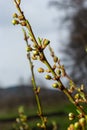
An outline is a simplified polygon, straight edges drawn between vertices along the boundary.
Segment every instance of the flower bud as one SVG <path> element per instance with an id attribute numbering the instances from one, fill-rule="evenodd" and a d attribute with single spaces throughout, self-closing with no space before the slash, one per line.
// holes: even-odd
<path id="1" fill-rule="evenodd" d="M 32 49 L 29 45 L 27 48 L 26 46 L 26 51 L 28 52 L 32 51 Z"/>
<path id="2" fill-rule="evenodd" d="M 51 70 L 49 69 L 46 70 L 47 73 L 51 73 Z"/>
<path id="3" fill-rule="evenodd" d="M 84 126 L 86 123 L 86 119 L 82 117 L 82 118 L 79 119 L 79 122 L 81 126 Z"/>
<path id="4" fill-rule="evenodd" d="M 42 43 L 42 39 L 38 37 L 38 43 L 41 44 Z"/>
<path id="5" fill-rule="evenodd" d="M 75 130 L 79 130 L 80 126 L 81 127 L 79 123 L 80 122 L 75 122 L 74 126 Z"/>
<path id="6" fill-rule="evenodd" d="M 35 55 L 38 55 L 39 54 L 37 50 L 33 51 L 34 56 Z"/>
<path id="7" fill-rule="evenodd" d="M 37 60 L 37 57 L 34 55 L 33 54 L 31 58 L 34 60 Z"/>
<path id="8" fill-rule="evenodd" d="M 73 120 L 75 117 L 76 116 L 72 113 L 69 113 L 69 120 Z"/>
<path id="9" fill-rule="evenodd" d="M 82 84 L 80 88 L 83 92 L 84 89 L 84 85 Z"/>
<path id="10" fill-rule="evenodd" d="M 33 45 L 34 48 L 37 48 L 38 46 L 35 42 Z"/>
<path id="11" fill-rule="evenodd" d="M 77 94 L 76 93 L 74 97 L 76 98 L 74 99 L 79 99 L 80 97 L 79 93 L 78 93 Z"/>
<path id="12" fill-rule="evenodd" d="M 18 127 L 21 129 L 19 130 L 24 130 L 23 126 Z"/>
<path id="13" fill-rule="evenodd" d="M 43 123 L 42 122 L 41 128 L 45 129 L 43 128 L 45 128 L 45 124 Z"/>
<path id="14" fill-rule="evenodd" d="M 61 76 L 61 70 L 59 69 L 57 69 L 56 72 L 58 76 Z"/>
<path id="15" fill-rule="evenodd" d="M 50 42 L 49 40 L 45 39 L 44 38 L 43 44 L 45 48 Z"/>
<path id="16" fill-rule="evenodd" d="M 38 72 L 41 73 L 45 72 L 44 71 L 44 69 L 42 68 L 38 68 Z"/>
<path id="17" fill-rule="evenodd" d="M 46 124 L 47 120 L 47 117 L 44 117 L 44 121 Z"/>
<path id="18" fill-rule="evenodd" d="M 26 22 L 24 21 L 20 23 L 22 26 L 26 26 Z"/>
<path id="19" fill-rule="evenodd" d="M 15 12 L 13 15 L 13 18 L 18 18 L 18 16 Z"/>
<path id="20" fill-rule="evenodd" d="M 41 124 L 39 123 L 36 124 L 38 125 L 36 126 L 41 127 Z"/>
<path id="21" fill-rule="evenodd" d="M 36 91 L 38 93 L 40 93 L 40 89 L 42 88 L 38 87 Z"/>
<path id="22" fill-rule="evenodd" d="M 45 78 L 49 80 L 51 79 L 51 76 L 49 75 L 45 75 Z"/>
<path id="23" fill-rule="evenodd" d="M 17 20 L 12 20 L 12 24 L 15 25 L 19 24 L 19 21 Z"/>
<path id="24" fill-rule="evenodd" d="M 22 16 L 18 16 L 18 18 L 20 21 L 25 19 L 24 18 L 23 16 Z"/>
<path id="25" fill-rule="evenodd" d="M 55 63 L 53 66 L 53 70 L 55 70 L 57 66 L 56 65 Z"/>
<path id="26" fill-rule="evenodd" d="M 52 84 L 53 89 L 54 88 L 58 88 L 58 84 L 57 83 L 53 83 L 55 84 Z"/>
<path id="27" fill-rule="evenodd" d="M 20 123 L 20 119 L 18 118 L 16 118 L 16 122 L 19 123 Z"/>
<path id="28" fill-rule="evenodd" d="M 55 55 L 53 59 L 55 63 L 58 61 L 58 56 L 57 58 Z"/>
<path id="29" fill-rule="evenodd" d="M 20 5 L 21 1 L 22 0 L 17 0 L 17 4 Z"/>
<path id="30" fill-rule="evenodd" d="M 74 130 L 74 126 L 75 125 L 71 124 L 70 125 L 68 128 L 68 130 Z"/>
<path id="31" fill-rule="evenodd" d="M 27 120 L 27 118 L 24 114 L 21 119 L 21 122 L 26 122 Z"/>

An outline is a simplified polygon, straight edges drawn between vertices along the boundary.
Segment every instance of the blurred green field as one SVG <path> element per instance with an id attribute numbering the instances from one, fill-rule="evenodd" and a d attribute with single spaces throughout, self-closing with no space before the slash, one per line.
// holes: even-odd
<path id="1" fill-rule="evenodd" d="M 54 124 L 58 125 L 57 126 L 57 129 L 60 130 L 66 130 L 69 125 L 72 122 L 68 120 L 68 114 L 69 112 L 73 112 L 76 113 L 75 109 L 73 105 L 66 102 L 64 103 L 62 103 L 58 105 L 58 104 L 51 106 L 44 106 L 43 108 L 45 116 L 47 114 L 49 115 L 53 113 L 57 113 L 56 115 L 48 116 L 48 121 L 47 126 L 48 126 L 50 130 L 52 129 Z M 17 109 L 19 108 L 15 108 L 13 109 L 0 111 L 0 120 L 3 120 L 0 124 L 0 130 L 14 130 L 12 129 L 16 124 L 16 122 L 15 121 L 11 122 L 13 121 L 9 122 L 4 122 L 5 121 L 4 120 L 9 119 L 15 118 L 14 119 L 18 117 L 18 114 Z M 29 116 L 33 116 L 37 114 L 37 108 L 35 107 L 30 108 L 25 106 L 24 111 L 25 109 L 25 113 L 28 117 L 28 119 L 29 119 Z M 35 119 L 37 118 L 33 119 L 28 120 L 29 124 L 30 128 L 33 128 L 31 129 L 37 130 L 38 128 L 36 126 L 37 123 L 41 121 L 40 120 L 39 118 Z M 86 112 L 87 111 L 87 107 L 85 107 Z"/>

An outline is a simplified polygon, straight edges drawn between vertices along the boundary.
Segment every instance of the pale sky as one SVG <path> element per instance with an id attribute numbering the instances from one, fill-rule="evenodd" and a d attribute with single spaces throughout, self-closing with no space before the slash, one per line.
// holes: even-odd
<path id="1" fill-rule="evenodd" d="M 23 77 L 25 81 L 29 79 L 30 73 L 28 62 L 26 57 L 25 44 L 24 40 L 23 39 L 23 35 L 20 26 L 14 26 L 11 24 L 13 12 L 14 14 L 16 11 L 16 9 L 13 3 L 13 0 L 9 0 L 3 1 L 5 0 L 0 0 L 0 84 L 4 87 L 15 85 L 18 83 L 20 78 Z M 26 17 L 29 18 L 31 25 L 36 36 L 37 37 L 46 38 L 50 39 L 52 47 L 53 47 L 56 52 L 57 52 L 56 44 L 62 42 L 62 38 L 63 36 L 67 37 L 67 34 L 65 34 L 61 36 L 61 29 L 59 35 L 57 35 L 58 33 L 56 27 L 57 29 L 58 21 L 56 24 L 55 19 L 57 15 L 55 9 L 51 8 L 48 9 L 48 4 L 49 0 L 47 1 L 48 0 L 41 1 L 43 0 L 26 0 L 22 0 L 22 4 L 21 5 Z"/>
<path id="2" fill-rule="evenodd" d="M 23 35 L 20 26 L 14 26 L 11 24 L 13 12 L 14 14 L 16 11 L 16 9 L 14 5 L 12 0 L 6 0 L 6 4 L 4 0 L 1 0 L 0 3 L 0 60 L 1 58 L 0 65 L 0 84 L 4 87 L 11 86 L 17 84 L 19 81 L 20 77 L 22 77 L 26 80 L 28 80 L 28 78 L 30 75 L 30 73 L 27 59 L 26 58 L 25 43 L 23 39 Z M 48 1 L 46 0 L 43 2 L 40 0 L 31 0 L 33 1 L 27 0 L 22 0 L 21 6 L 24 11 L 27 18 L 29 18 L 30 23 L 33 28 L 34 32 L 36 35 L 36 37 L 40 36 L 43 38 L 49 38 L 50 40 L 54 42 L 57 40 L 56 35 L 56 29 L 53 20 L 55 17 L 54 12 L 55 14 L 55 10 L 50 9 L 48 10 L 47 8 L 48 4 L 47 6 Z"/>

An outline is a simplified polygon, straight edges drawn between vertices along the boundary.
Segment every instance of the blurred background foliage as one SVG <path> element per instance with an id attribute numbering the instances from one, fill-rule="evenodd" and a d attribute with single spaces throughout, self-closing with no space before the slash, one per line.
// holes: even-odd
<path id="1" fill-rule="evenodd" d="M 65 33 L 69 32 L 69 39 L 63 39 L 65 40 L 61 45 L 61 49 L 58 51 L 62 51 L 63 56 L 61 60 L 62 60 L 63 64 L 64 64 L 66 69 L 70 74 L 72 78 L 75 82 L 75 83 L 79 84 L 84 83 L 86 86 L 87 84 L 87 51 L 87 1 L 85 0 L 53 0 L 49 2 L 49 6 L 53 7 L 57 10 L 58 14 L 62 12 L 64 12 L 64 16 L 63 14 L 59 19 L 59 16 L 58 17 L 57 19 L 56 17 L 56 22 L 61 21 L 60 27 L 56 28 L 61 30 L 61 29 L 65 30 Z M 67 40 L 67 45 L 66 43 Z"/>
<path id="2" fill-rule="evenodd" d="M 58 30 L 63 30 L 66 36 L 67 31 L 68 33 L 68 39 L 64 39 L 63 37 L 63 42 L 60 43 L 60 49 L 57 51 L 61 52 L 62 56 L 61 60 L 63 64 L 64 64 L 67 71 L 71 76 L 75 83 L 79 84 L 84 83 L 86 86 L 87 84 L 87 72 L 86 74 L 87 66 L 87 4 L 86 0 L 50 0 L 48 8 L 51 7 L 52 7 L 57 10 L 58 14 L 58 17 L 56 17 L 56 23 L 58 23 L 57 31 Z M 3 120 L 4 120 L 7 118 L 15 118 L 18 116 L 17 113 L 17 109 L 19 105 L 25 105 L 26 113 L 30 116 L 31 112 L 33 116 L 33 114 L 36 114 L 35 101 L 33 96 L 30 95 L 33 93 L 26 93 L 31 91 L 32 90 L 27 90 L 24 84 L 25 84 L 24 79 L 20 77 L 19 84 L 22 88 L 19 87 L 8 90 L 8 89 L 4 91 L 3 89 L 0 89 L 1 93 L 2 93 L 0 103 L 0 109 L 1 107 L 0 114 L 1 123 L 0 125 L 3 130 L 7 128 L 8 127 L 6 123 L 6 127 L 2 121 Z M 69 123 L 68 119 L 65 121 L 68 112 L 74 110 L 72 106 L 70 104 L 69 105 L 67 100 L 62 94 L 55 91 L 42 89 L 41 98 L 42 98 L 42 102 L 44 105 L 44 110 L 46 114 L 47 114 L 50 109 L 50 111 L 49 113 L 57 112 L 59 114 L 52 118 L 50 122 L 52 123 L 53 118 L 57 120 L 55 121 L 58 122 L 58 126 L 60 129 L 61 130 L 65 129 L 66 126 L 66 129 Z M 62 124 L 61 119 L 62 121 L 64 120 L 64 125 L 68 124 L 64 127 Z M 9 124 L 9 130 L 11 126 Z M 41 81 L 41 84 L 45 84 L 43 83 Z M 58 32 L 58 36 L 59 38 L 59 34 Z M 59 23 L 60 20 L 60 25 Z M 62 112 L 62 117 L 61 115 Z M 9 93 L 10 91 L 10 95 Z M 13 94 L 14 92 L 14 96 Z M 11 98 L 10 96 L 11 94 Z M 48 109 L 47 107 L 48 105 Z M 15 112 L 16 110 L 16 114 Z"/>

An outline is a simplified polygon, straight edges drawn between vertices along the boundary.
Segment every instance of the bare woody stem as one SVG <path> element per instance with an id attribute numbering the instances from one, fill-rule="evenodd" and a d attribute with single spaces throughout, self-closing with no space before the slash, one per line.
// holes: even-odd
<path id="1" fill-rule="evenodd" d="M 45 116 L 44 118 L 43 113 L 41 103 L 39 96 L 39 92 L 36 90 L 38 90 L 35 79 L 34 72 L 34 67 L 32 62 L 31 59 L 30 53 L 28 51 L 27 57 L 29 61 L 31 71 L 32 77 L 33 90 L 34 90 L 36 101 L 38 109 L 38 114 L 40 117 L 42 122 L 41 126 L 43 123 L 43 129 L 46 130 L 46 121 L 44 120 Z M 20 14 L 23 18 L 23 20 L 26 24 L 26 27 L 28 30 L 32 38 L 32 41 L 36 44 L 38 44 L 34 35 L 31 27 L 29 22 L 25 17 L 22 11 L 21 10 L 20 5 L 15 1 L 17 0 L 14 0 L 14 2 L 19 13 L 19 16 Z M 27 33 L 23 30 L 25 37 L 26 44 L 28 47 L 28 42 L 26 34 Z"/>
<path id="2" fill-rule="evenodd" d="M 28 52 L 27 56 L 30 66 L 30 68 L 32 77 L 31 81 L 32 80 L 33 89 L 35 96 L 37 106 L 38 110 L 38 115 L 40 116 L 41 120 L 44 125 L 44 130 L 46 130 L 46 122 L 44 120 L 43 111 L 42 110 L 41 101 L 40 101 L 38 89 L 36 83 L 34 73 L 34 68 L 33 64 L 31 60 L 30 52 Z M 28 41 L 26 33 L 24 29 L 23 28 L 24 38 L 27 46 L 28 48 Z"/>
<path id="3" fill-rule="evenodd" d="M 66 95 L 71 103 L 74 104 L 77 109 L 85 116 L 85 112 L 84 111 L 80 106 L 78 103 L 76 103 L 72 95 L 68 92 L 67 88 L 63 85 L 60 79 L 58 79 L 56 80 L 62 84 L 61 88 L 57 88 L 59 89 Z M 44 59 L 43 63 L 48 67 L 48 70 L 49 68 L 51 72 L 54 77 L 58 77 L 57 76 L 53 69 L 47 60 L 44 54 Z"/>
<path id="4" fill-rule="evenodd" d="M 34 71 L 34 67 L 30 57 L 30 53 L 29 52 L 27 56 L 28 58 L 31 70 L 32 76 L 32 80 L 31 78 L 32 82 L 35 95 L 38 108 L 38 111 L 41 116 L 42 114 L 42 112 L 40 100 L 37 92 L 37 86 L 35 80 Z"/>
<path id="5" fill-rule="evenodd" d="M 65 86 L 64 86 L 60 80 L 61 79 L 56 80 L 62 84 L 61 89 L 59 88 L 63 93 L 64 91 L 64 93 L 68 98 L 72 104 L 74 104 L 79 111 L 85 116 L 85 114 L 84 109 L 83 111 L 79 104 L 75 102 L 74 98 L 72 96 L 68 91 Z M 58 77 L 57 76 L 53 69 L 47 60 L 43 52 L 42 53 L 44 58 L 42 59 L 45 59 L 41 61 L 48 67 L 48 70 L 49 68 L 51 72 L 54 77 Z M 33 33 L 31 30 L 32 37 L 33 35 L 34 37 L 33 38 L 35 42 L 35 37 Z M 30 24 L 28 24 L 28 27 L 31 28 Z M 30 29 L 29 30 L 30 32 Z"/>
<path id="6" fill-rule="evenodd" d="M 59 89 L 67 96 L 71 103 L 75 105 L 75 106 L 80 112 L 81 113 L 85 116 L 86 115 L 84 111 L 80 106 L 78 103 L 76 103 L 72 95 L 68 92 L 67 88 L 63 85 L 60 79 L 58 79 L 56 73 L 55 72 L 49 63 L 45 56 L 43 51 L 41 52 L 44 58 L 42 59 L 45 59 L 41 61 L 48 67 L 48 70 L 49 68 L 51 72 L 54 77 L 55 79 L 56 77 L 56 81 L 61 83 L 59 84 L 62 84 L 61 87 L 62 88 L 57 88 Z M 23 16 L 23 19 L 26 23 L 26 27 L 28 30 L 32 38 L 33 43 L 37 44 L 38 46 L 38 43 L 33 32 L 30 24 L 26 18 L 25 17 L 23 13 L 20 8 L 21 7 L 17 4 L 16 0 L 14 0 L 14 1 L 19 12 L 19 14 Z M 32 77 L 32 79 L 34 87 L 35 90 L 36 85 L 34 77 L 34 74 L 32 70 L 33 79 Z M 41 110 L 39 105 L 41 104 L 38 103 L 39 108 L 40 112 Z M 36 94 L 36 98 L 39 102 L 37 95 Z M 31 66 L 31 70 L 33 67 L 34 66 Z"/>
<path id="7" fill-rule="evenodd" d="M 37 87 L 35 80 L 34 71 L 33 67 L 34 67 L 30 57 L 30 53 L 29 52 L 27 56 L 28 58 L 31 70 L 32 76 L 32 80 L 33 88 L 35 95 L 37 105 L 38 109 L 38 113 L 43 123 L 43 115 L 41 103 L 40 99 L 38 94 L 39 94 L 37 91 L 38 88 Z"/>
<path id="8" fill-rule="evenodd" d="M 20 5 L 15 1 L 17 0 L 14 0 L 15 5 L 19 13 L 19 15 L 21 15 L 22 16 L 24 21 L 26 22 L 26 26 L 31 35 L 31 37 L 34 39 L 32 39 L 34 43 L 38 44 L 36 39 L 33 33 L 31 26 L 29 22 L 25 17 L 23 12 L 20 7 Z"/>

